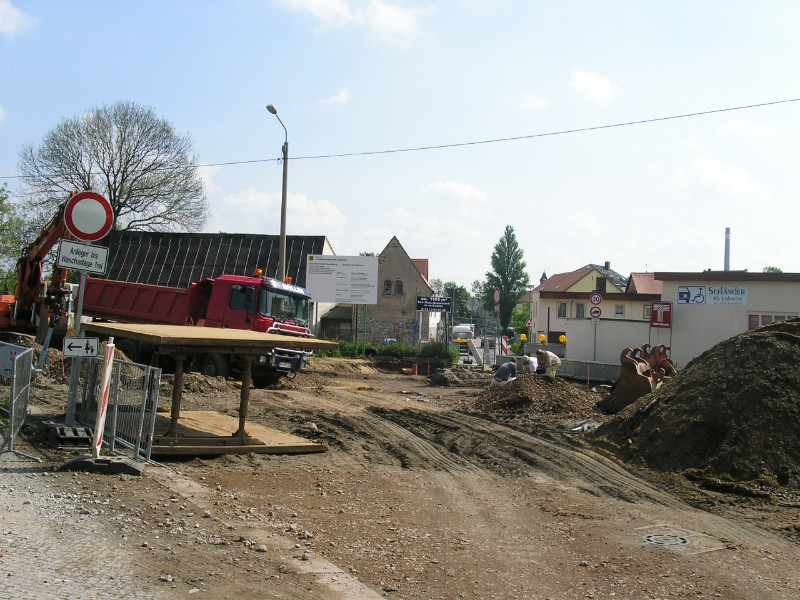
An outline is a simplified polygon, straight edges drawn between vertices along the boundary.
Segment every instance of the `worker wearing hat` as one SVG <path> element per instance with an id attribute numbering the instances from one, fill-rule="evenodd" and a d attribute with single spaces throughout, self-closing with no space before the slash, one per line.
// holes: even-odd
<path id="1" fill-rule="evenodd" d="M 538 366 L 538 362 L 536 358 L 524 354 L 521 360 L 522 364 L 522 374 L 531 373 L 535 373 Z"/>

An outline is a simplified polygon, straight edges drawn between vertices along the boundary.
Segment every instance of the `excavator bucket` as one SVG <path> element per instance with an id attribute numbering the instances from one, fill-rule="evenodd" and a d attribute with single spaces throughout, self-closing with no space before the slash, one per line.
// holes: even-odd
<path id="1" fill-rule="evenodd" d="M 646 344 L 638 348 L 626 348 L 622 351 L 620 359 L 621 364 L 620 376 L 611 388 L 611 394 L 596 405 L 606 413 L 617 413 L 641 397 L 656 390 L 664 381 L 665 377 L 674 375 L 677 371 L 668 357 L 668 349 L 663 344 L 652 349 Z"/>

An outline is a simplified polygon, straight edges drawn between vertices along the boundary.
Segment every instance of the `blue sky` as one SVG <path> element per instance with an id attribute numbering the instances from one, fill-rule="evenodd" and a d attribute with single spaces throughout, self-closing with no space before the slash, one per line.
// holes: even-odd
<path id="1" fill-rule="evenodd" d="M 278 234 L 282 168 L 278 161 L 285 131 L 265 106 L 274 103 L 288 130 L 290 148 L 288 234 L 325 235 L 338 255 L 380 250 L 396 235 L 411 257 L 430 259 L 430 276 L 469 286 L 489 269 L 491 252 L 507 224 L 514 227 L 532 279 L 605 261 L 622 274 L 638 271 L 694 271 L 723 268 L 725 227 L 731 227 L 731 268 L 758 271 L 769 264 L 800 273 L 800 253 L 796 248 L 799 191 L 800 102 L 560 135 L 543 134 L 800 98 L 800 1 L 682 1 L 332 0 L 132 1 L 0 0 L 0 175 L 14 193 L 17 158 L 24 144 L 37 144 L 60 120 L 121 99 L 147 106 L 192 137 L 200 165 L 262 161 L 202 168 L 214 216 L 205 230 Z M 469 145 L 418 151 L 359 154 L 453 144 Z M 511 142 L 468 143 L 522 137 Z M 353 153 L 357 156 L 312 158 Z"/>

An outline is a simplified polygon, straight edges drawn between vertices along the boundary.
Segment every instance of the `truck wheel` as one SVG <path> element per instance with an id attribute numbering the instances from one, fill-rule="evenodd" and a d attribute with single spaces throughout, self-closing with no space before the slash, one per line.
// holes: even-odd
<path id="1" fill-rule="evenodd" d="M 224 356 L 217 354 L 208 354 L 203 360 L 201 368 L 201 373 L 206 376 L 213 377 L 227 377 L 230 371 L 228 363 Z"/>
<path id="2" fill-rule="evenodd" d="M 115 344 L 117 349 L 125 355 L 129 361 L 137 363 L 139 362 L 138 349 L 138 345 L 136 341 L 128 339 L 123 339 Z"/>

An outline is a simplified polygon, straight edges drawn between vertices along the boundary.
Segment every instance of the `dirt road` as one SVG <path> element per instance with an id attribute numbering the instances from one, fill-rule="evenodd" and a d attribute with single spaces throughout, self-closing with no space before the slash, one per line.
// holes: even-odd
<path id="1" fill-rule="evenodd" d="M 472 409 L 485 394 L 484 381 L 446 388 L 430 387 L 427 377 L 379 373 L 365 364 L 318 361 L 312 372 L 275 389 L 252 390 L 249 420 L 329 444 L 328 453 L 286 456 L 255 455 L 197 458 L 168 462 L 169 469 L 149 467 L 142 478 L 73 477 L 115 494 L 107 510 L 127 519 L 128 550 L 139 555 L 140 579 L 182 597 L 191 591 L 213 600 L 244 594 L 260 598 L 318 598 L 338 598 L 457 599 L 678 598 L 787 599 L 800 597 L 798 506 L 698 490 L 678 478 L 629 469 L 592 448 L 569 427 L 582 418 L 603 418 L 590 412 L 565 418 L 533 413 L 486 414 Z M 236 416 L 239 392 L 232 382 L 210 393 L 201 378 L 190 378 L 184 397 L 184 410 L 212 409 Z M 41 387 L 34 402 L 52 408 L 54 386 Z M 65 477 L 59 485 L 75 485 Z"/>

